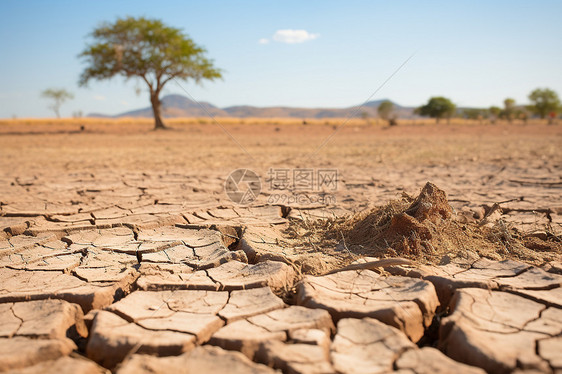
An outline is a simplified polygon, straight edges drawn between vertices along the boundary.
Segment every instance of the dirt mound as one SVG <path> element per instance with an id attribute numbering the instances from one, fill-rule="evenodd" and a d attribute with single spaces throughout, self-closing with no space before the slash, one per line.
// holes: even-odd
<path id="1" fill-rule="evenodd" d="M 418 256 L 422 253 L 431 253 L 435 252 L 434 240 L 439 228 L 453 216 L 453 210 L 447 201 L 445 192 L 441 190 L 431 183 L 427 183 L 418 196 L 414 200 L 405 194 L 401 200 L 391 202 L 382 208 L 373 210 L 352 218 L 349 222 L 342 222 L 341 228 L 348 245 L 370 248 L 404 256 L 413 255 Z"/>
<path id="2" fill-rule="evenodd" d="M 404 257 L 423 263 L 440 263 L 446 255 L 449 258 L 461 257 L 469 260 L 474 258 L 485 257 L 497 260 L 512 258 L 538 264 L 559 259 L 562 253 L 562 245 L 557 237 L 546 240 L 535 238 L 530 239 L 501 220 L 491 223 L 487 220 L 487 225 L 480 225 L 476 223 L 464 223 L 458 220 L 453 208 L 449 204 L 445 192 L 428 181 L 417 197 L 411 197 L 405 194 L 400 199 L 391 201 L 384 206 L 380 207 L 329 223 L 318 223 L 314 228 L 315 245 L 325 251 L 353 260 L 361 256 L 382 257 Z M 308 238 L 312 235 L 303 235 Z"/>

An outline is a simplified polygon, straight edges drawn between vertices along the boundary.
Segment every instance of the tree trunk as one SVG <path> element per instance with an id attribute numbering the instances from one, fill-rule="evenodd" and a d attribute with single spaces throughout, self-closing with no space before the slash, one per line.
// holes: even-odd
<path id="1" fill-rule="evenodd" d="M 154 92 L 156 93 L 151 94 L 151 102 L 155 121 L 155 125 L 154 130 L 165 129 L 166 129 L 166 127 L 163 122 L 161 116 L 161 103 L 159 97 L 159 92 Z"/>

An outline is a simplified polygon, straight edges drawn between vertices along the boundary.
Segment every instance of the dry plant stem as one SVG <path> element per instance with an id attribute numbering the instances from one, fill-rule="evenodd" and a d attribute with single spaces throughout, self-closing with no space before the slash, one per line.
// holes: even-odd
<path id="1" fill-rule="evenodd" d="M 482 219 L 479 223 L 479 226 L 482 226 L 488 222 L 487 218 L 495 212 L 495 211 L 500 210 L 501 213 L 501 208 L 499 204 L 498 203 L 494 203 L 487 213 L 486 213 Z"/>
<path id="2" fill-rule="evenodd" d="M 349 265 L 342 268 L 335 269 L 322 275 L 327 275 L 336 273 L 344 271 L 357 270 L 373 270 L 377 268 L 381 268 L 389 266 L 404 265 L 412 265 L 413 263 L 412 261 L 402 258 L 389 258 L 385 259 L 363 263 Z"/>

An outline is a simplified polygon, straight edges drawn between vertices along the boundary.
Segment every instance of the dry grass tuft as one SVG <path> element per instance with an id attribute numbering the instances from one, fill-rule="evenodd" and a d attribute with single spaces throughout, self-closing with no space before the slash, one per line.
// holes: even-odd
<path id="1" fill-rule="evenodd" d="M 339 257 L 343 264 L 348 264 L 358 258 L 367 256 L 380 258 L 399 257 L 410 259 L 419 263 L 430 264 L 439 264 L 445 255 L 451 258 L 469 258 L 475 255 L 496 260 L 515 259 L 538 265 L 559 259 L 562 254 L 562 242 L 559 237 L 552 235 L 543 238 L 525 235 L 501 219 L 485 226 L 457 221 L 452 208 L 448 204 L 445 192 L 441 190 L 431 183 L 427 183 L 418 196 L 414 198 L 404 194 L 401 199 L 391 201 L 381 207 L 359 213 L 351 217 L 321 221 L 295 221 L 287 233 L 294 238 L 300 238 L 321 252 Z"/>

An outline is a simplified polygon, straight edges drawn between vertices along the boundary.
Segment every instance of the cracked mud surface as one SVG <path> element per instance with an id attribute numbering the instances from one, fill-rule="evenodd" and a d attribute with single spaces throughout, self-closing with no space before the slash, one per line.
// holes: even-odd
<path id="1" fill-rule="evenodd" d="M 168 373 L 172 372 L 293 373 L 405 373 L 562 372 L 562 267 L 559 249 L 544 244 L 553 242 L 551 235 L 560 235 L 560 155 L 550 149 L 560 142 L 558 130 L 546 127 L 547 136 L 520 129 L 506 135 L 496 128 L 477 150 L 481 164 L 459 153 L 460 160 L 448 163 L 446 151 L 433 160 L 398 155 L 412 145 L 429 152 L 432 148 L 409 135 L 362 129 L 342 134 L 341 150 L 328 150 L 329 157 L 341 156 L 337 204 L 270 203 L 268 189 L 253 206 L 232 204 L 221 190 L 230 168 L 243 159 L 222 140 L 197 155 L 185 153 L 183 139 L 193 135 L 203 142 L 212 132 L 164 134 L 120 134 L 130 141 L 160 149 L 162 141 L 179 153 L 174 157 L 161 153 L 151 158 L 113 134 L 49 135 L 50 143 L 36 145 L 47 155 L 62 154 L 47 167 L 39 167 L 40 155 L 10 146 L 10 135 L 1 138 L 0 181 L 0 371 L 18 373 Z M 383 269 L 328 272 L 348 262 L 362 262 L 343 245 L 324 253 L 305 239 L 285 235 L 290 225 L 323 222 L 385 203 L 403 191 L 416 195 L 429 178 L 446 191 L 456 221 L 490 224 L 499 218 L 516 225 L 520 232 L 533 232 L 526 240 L 541 256 L 524 263 L 503 252 L 485 259 L 467 250 L 465 256 L 446 256 L 437 264 L 392 265 Z M 282 164 L 282 152 L 297 154 L 295 149 L 280 144 L 292 137 L 271 138 L 270 130 L 260 130 L 252 138 L 263 145 L 247 147 L 273 166 Z M 506 201 L 500 215 L 485 217 L 494 202 Z M 382 147 L 376 158 L 362 137 L 369 137 Z M 532 139 L 514 151 L 509 143 L 519 136 Z M 311 129 L 293 129 L 304 138 L 317 139 Z M 327 156 L 318 156 L 317 165 L 337 165 Z M 219 148 L 232 160 L 222 161 L 212 153 Z M 109 156 L 106 143 L 124 147 Z M 265 146 L 280 150 L 279 155 L 261 153 Z M 416 218 L 421 221 L 432 217 L 429 208 Z M 84 141 L 94 143 L 82 153 L 77 150 Z M 508 150 L 490 153 L 500 143 Z M 463 133 L 463 139 L 475 139 L 475 134 Z M 426 128 L 428 140 L 437 135 Z M 26 141 L 36 142 L 41 137 L 31 136 Z M 384 165 L 394 155 L 399 161 Z M 428 142 L 442 146 L 440 138 Z M 412 144 L 403 145 L 404 135 Z M 271 165 L 257 165 L 260 171 Z"/>

